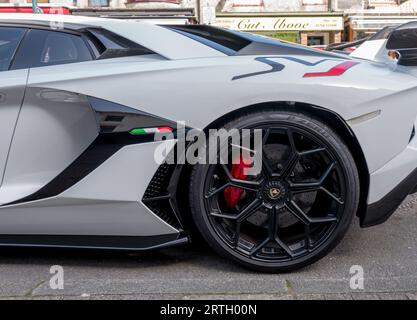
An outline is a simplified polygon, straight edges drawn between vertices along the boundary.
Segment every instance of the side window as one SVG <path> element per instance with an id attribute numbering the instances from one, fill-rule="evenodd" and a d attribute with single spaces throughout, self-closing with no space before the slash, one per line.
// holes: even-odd
<path id="1" fill-rule="evenodd" d="M 12 68 L 14 69 L 31 68 L 80 62 L 92 60 L 92 56 L 84 40 L 79 36 L 63 32 L 31 29 L 25 38 L 17 54 Z"/>
<path id="2" fill-rule="evenodd" d="M 0 27 L 0 71 L 8 70 L 11 62 L 18 46 L 26 30 L 26 29 L 22 28 L 18 28 Z"/>

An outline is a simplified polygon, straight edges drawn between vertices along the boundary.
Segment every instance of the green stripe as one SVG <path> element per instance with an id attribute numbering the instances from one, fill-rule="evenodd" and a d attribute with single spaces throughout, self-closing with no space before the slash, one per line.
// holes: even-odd
<path id="1" fill-rule="evenodd" d="M 130 134 L 135 135 L 137 135 L 146 134 L 146 133 L 145 129 L 139 128 L 138 129 L 134 129 L 130 131 Z"/>

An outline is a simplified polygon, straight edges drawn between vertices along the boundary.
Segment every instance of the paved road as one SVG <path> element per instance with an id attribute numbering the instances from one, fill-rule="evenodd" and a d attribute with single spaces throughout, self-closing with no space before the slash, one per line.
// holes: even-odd
<path id="1" fill-rule="evenodd" d="M 185 246 L 151 253 L 131 255 L 116 253 L 101 253 L 86 251 L 65 251 L 0 249 L 0 298 L 101 299 L 137 299 L 169 298 L 192 299 L 252 298 L 257 299 L 381 299 L 417 299 L 417 196 L 407 198 L 407 199 L 387 224 L 367 229 L 361 229 L 355 224 L 344 240 L 330 255 L 314 265 L 294 273 L 277 275 L 257 274 L 245 270 L 219 258 L 207 249 L 198 250 Z M 352 265 L 361 265 L 364 270 L 364 290 L 351 290 L 349 284 L 350 277 L 349 270 Z M 50 268 L 53 264 L 64 266 L 64 290 L 54 290 L 50 288 Z"/>

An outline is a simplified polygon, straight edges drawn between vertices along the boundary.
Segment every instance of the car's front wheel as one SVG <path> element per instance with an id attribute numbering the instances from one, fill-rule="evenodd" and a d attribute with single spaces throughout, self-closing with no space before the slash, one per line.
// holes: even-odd
<path id="1" fill-rule="evenodd" d="M 223 139 L 224 143 L 216 150 L 218 160 L 227 146 L 226 164 L 216 163 L 195 165 L 191 174 L 190 187 L 190 203 L 192 214 L 198 229 L 211 247 L 220 254 L 254 270 L 270 272 L 281 272 L 290 271 L 311 264 L 327 254 L 343 238 L 357 209 L 359 198 L 359 177 L 353 158 L 342 139 L 331 129 L 319 120 L 307 115 L 293 112 L 268 110 L 244 115 L 225 124 L 224 129 L 236 129 L 243 135 L 248 134 L 252 136 L 247 141 L 256 142 L 254 136 L 256 131 L 261 134 L 262 152 L 253 147 L 249 153 L 253 159 L 259 159 L 262 167 L 256 175 L 248 175 L 243 171 L 249 165 L 240 152 L 238 162 L 235 158 L 234 147 L 244 151 L 245 147 L 238 146 L 230 139 Z M 213 154 L 208 143 L 207 154 Z"/>

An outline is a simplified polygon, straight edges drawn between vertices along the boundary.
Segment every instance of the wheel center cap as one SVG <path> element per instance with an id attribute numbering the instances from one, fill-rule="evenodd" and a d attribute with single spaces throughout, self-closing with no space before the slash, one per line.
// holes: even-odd
<path id="1" fill-rule="evenodd" d="M 281 193 L 281 189 L 273 187 L 269 189 L 269 197 L 274 200 L 280 197 Z"/>
<path id="2" fill-rule="evenodd" d="M 281 181 L 275 180 L 271 180 L 273 181 L 269 181 L 263 186 L 262 193 L 262 197 L 264 201 L 264 203 L 268 206 L 279 206 L 284 204 L 286 199 L 288 195 L 287 189 L 285 184 Z"/>

